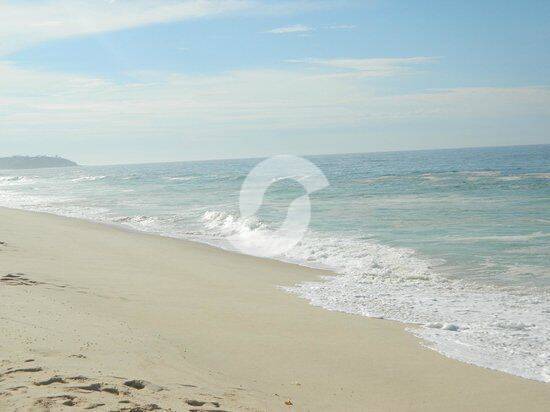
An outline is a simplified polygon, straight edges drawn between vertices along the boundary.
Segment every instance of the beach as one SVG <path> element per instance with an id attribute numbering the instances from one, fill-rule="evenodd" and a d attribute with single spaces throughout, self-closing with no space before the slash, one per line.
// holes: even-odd
<path id="1" fill-rule="evenodd" d="M 397 410 L 547 410 L 550 403 L 550 385 L 451 360 L 427 348 L 400 323 L 323 310 L 279 288 L 316 279 L 325 272 L 296 265 L 233 253 L 198 243 L 134 232 L 106 225 L 40 213 L 1 208 L 0 221 L 0 290 L 3 312 L 0 318 L 0 410 L 64 410 L 70 408 L 105 410 L 235 410 L 263 411 L 280 410 L 326 411 Z"/>
<path id="2" fill-rule="evenodd" d="M 430 2 L 219 0 L 0 0 L 0 302 L 0 412 L 145 411 L 224 412 L 550 411 L 550 104 L 549 1 L 486 3 Z"/>

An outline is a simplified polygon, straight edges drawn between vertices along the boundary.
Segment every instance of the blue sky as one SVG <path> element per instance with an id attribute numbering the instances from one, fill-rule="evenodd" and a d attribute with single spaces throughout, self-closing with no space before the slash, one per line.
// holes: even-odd
<path id="1" fill-rule="evenodd" d="M 263 156 L 283 153 L 308 154 L 516 144 L 550 143 L 550 3 L 545 1 L 483 2 L 374 1 L 130 0 L 14 0 L 0 3 L 0 154 L 45 153 L 62 155 L 89 164 Z"/>

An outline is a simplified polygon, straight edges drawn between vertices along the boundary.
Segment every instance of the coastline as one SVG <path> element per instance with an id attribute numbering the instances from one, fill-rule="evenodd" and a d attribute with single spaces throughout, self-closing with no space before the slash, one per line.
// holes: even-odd
<path id="1" fill-rule="evenodd" d="M 420 340 L 405 331 L 406 324 L 323 310 L 277 288 L 326 275 L 326 271 L 234 253 L 199 243 L 136 232 L 106 225 L 36 212 L 0 208 L 0 267 L 0 297 L 5 305 L 0 324 L 4 332 L 0 338 L 1 361 L 0 408 L 7 410 L 28 410 L 29 405 L 62 410 L 67 405 L 47 398 L 49 392 L 74 391 L 74 402 L 117 404 L 124 399 L 141 406 L 151 403 L 174 410 L 191 410 L 185 398 L 219 403 L 222 410 L 468 410 L 546 410 L 550 404 L 550 385 L 451 360 L 423 346 Z M 73 388 L 75 383 L 32 384 L 56 376 L 86 376 L 90 382 L 104 382 L 121 390 L 119 394 Z M 123 382 L 139 378 L 152 383 L 141 390 L 128 389 Z M 13 373 L 7 368 L 25 368 L 37 364 L 42 371 Z M 21 273 L 20 278 L 5 278 L 8 273 Z"/>

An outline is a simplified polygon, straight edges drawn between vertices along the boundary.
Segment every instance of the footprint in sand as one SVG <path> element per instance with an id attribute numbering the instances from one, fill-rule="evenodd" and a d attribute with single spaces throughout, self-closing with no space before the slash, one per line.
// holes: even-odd
<path id="1" fill-rule="evenodd" d="M 210 402 L 206 401 L 192 400 L 190 399 L 185 401 L 188 405 L 192 406 L 201 407 L 205 405 L 209 404 L 216 407 L 217 409 L 220 405 L 219 402 Z"/>
<path id="2" fill-rule="evenodd" d="M 39 372 L 43 370 L 41 367 L 32 367 L 30 368 L 22 368 L 12 369 L 10 368 L 5 372 L 1 374 L 0 373 L 0 377 L 3 376 L 19 373 L 32 373 Z"/>
<path id="3" fill-rule="evenodd" d="M 21 273 L 10 273 L 0 277 L 0 284 L 12 286 L 27 286 L 46 285 L 47 287 L 60 288 L 62 289 L 68 287 L 68 285 L 60 285 L 51 283 L 36 281 L 29 278 L 27 274 Z"/>
<path id="4" fill-rule="evenodd" d="M 124 385 L 134 389 L 141 390 L 145 388 L 153 392 L 159 392 L 163 390 L 164 390 L 164 388 L 160 386 L 144 380 L 139 380 L 133 379 L 135 380 L 129 380 L 124 382 Z"/>
<path id="5" fill-rule="evenodd" d="M 219 409 L 206 409 L 202 408 L 198 409 L 197 408 L 196 408 L 189 409 L 189 412 L 228 412 L 230 411 Z"/>
<path id="6" fill-rule="evenodd" d="M 98 383 L 91 383 L 93 384 L 82 386 L 78 386 L 70 387 L 70 389 L 75 390 L 89 392 L 104 392 L 109 393 L 115 395 L 119 395 L 121 392 L 116 387 L 112 386 L 103 386 L 102 384 Z"/>
<path id="7" fill-rule="evenodd" d="M 110 377 L 103 381 L 97 381 L 85 376 L 50 374 L 40 366 L 26 367 L 20 365 L 5 369 L 0 375 L 0 382 L 13 379 L 18 380 L 29 380 L 32 384 L 25 386 L 16 386 L 14 381 L 11 388 L 5 388 L 0 395 L 14 402 L 28 402 L 24 405 L 31 410 L 64 410 L 68 407 L 74 410 L 105 410 L 123 412 L 169 411 L 174 409 L 166 408 L 162 406 L 163 399 L 175 398 L 171 386 L 163 387 L 145 380 L 119 377 Z M 206 399 L 216 397 L 205 394 L 205 399 L 187 398 L 176 396 L 179 400 L 179 406 L 176 410 L 186 410 L 196 412 L 228 412 L 220 409 L 220 402 Z M 181 385 L 188 387 L 196 387 L 193 385 Z M 20 384 L 25 382 L 16 382 Z"/>
<path id="8" fill-rule="evenodd" d="M 25 274 L 21 273 L 10 273 L 1 277 L 0 278 L 0 283 L 3 284 L 13 286 L 33 286 L 42 283 L 28 279 Z"/>
<path id="9" fill-rule="evenodd" d="M 60 376 L 54 376 L 44 381 L 42 381 L 34 382 L 34 385 L 39 386 L 43 386 L 50 385 L 54 383 L 65 383 L 65 380 Z"/>
<path id="10" fill-rule="evenodd" d="M 103 403 L 96 403 L 94 404 L 93 404 L 89 406 L 84 408 L 84 409 L 88 410 L 92 410 L 106 405 Z"/>
<path id="11" fill-rule="evenodd" d="M 124 385 L 139 390 L 146 388 L 144 387 L 146 386 L 144 381 L 140 380 L 130 380 L 125 382 L 124 381 Z"/>

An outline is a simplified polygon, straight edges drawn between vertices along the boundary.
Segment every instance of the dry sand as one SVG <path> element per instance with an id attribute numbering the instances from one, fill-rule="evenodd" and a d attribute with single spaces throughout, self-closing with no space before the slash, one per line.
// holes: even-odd
<path id="1" fill-rule="evenodd" d="M 403 324 L 326 311 L 276 288 L 319 277 L 322 272 L 298 266 L 241 255 L 190 242 L 130 232 L 108 226 L 43 214 L 0 208 L 0 256 L 0 410 L 135 410 L 162 410 L 339 411 L 466 410 L 523 411 L 550 410 L 550 386 L 451 360 L 423 347 L 420 341 L 405 331 Z"/>

